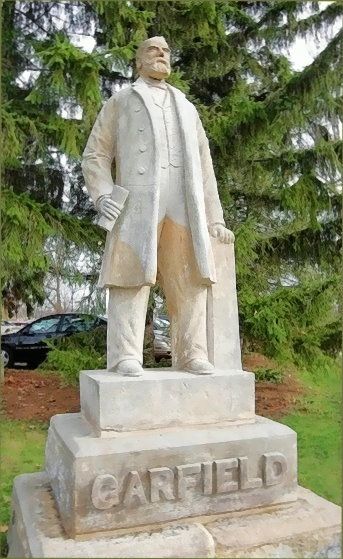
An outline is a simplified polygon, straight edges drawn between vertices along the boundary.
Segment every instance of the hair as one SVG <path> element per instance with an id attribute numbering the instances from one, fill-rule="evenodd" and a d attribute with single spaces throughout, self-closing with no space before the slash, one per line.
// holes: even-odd
<path id="1" fill-rule="evenodd" d="M 142 57 L 142 54 L 145 48 L 151 44 L 154 41 L 158 40 L 160 42 L 164 41 L 163 42 L 167 44 L 167 43 L 166 39 L 162 36 L 154 36 L 156 37 L 152 37 L 145 40 L 141 43 L 140 44 L 137 49 L 136 54 L 135 61 L 136 59 L 136 68 L 139 69 L 140 65 L 140 61 Z"/>

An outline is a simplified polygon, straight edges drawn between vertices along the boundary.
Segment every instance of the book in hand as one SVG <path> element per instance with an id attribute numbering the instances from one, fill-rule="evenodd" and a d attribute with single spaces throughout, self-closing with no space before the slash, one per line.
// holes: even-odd
<path id="1" fill-rule="evenodd" d="M 128 190 L 118 185 L 114 185 L 112 193 L 111 198 L 116 204 L 120 211 L 124 208 L 125 202 L 128 196 L 129 192 Z M 117 219 L 118 218 L 109 219 L 102 215 L 101 215 L 98 220 L 97 224 L 101 227 L 109 232 L 112 231 L 114 225 Z"/>

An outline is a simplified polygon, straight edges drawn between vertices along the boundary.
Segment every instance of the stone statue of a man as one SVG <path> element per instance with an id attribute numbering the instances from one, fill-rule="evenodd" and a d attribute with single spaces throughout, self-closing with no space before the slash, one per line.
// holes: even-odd
<path id="1" fill-rule="evenodd" d="M 124 375 L 139 376 L 142 372 L 142 359 L 145 319 L 150 288 L 158 279 L 164 291 L 171 320 L 172 348 L 174 364 L 179 369 L 199 374 L 210 374 L 214 366 L 208 361 L 206 330 L 206 310 L 207 286 L 216 281 L 215 267 L 209 234 L 225 243 L 234 242 L 234 236 L 225 226 L 207 139 L 196 109 L 186 98 L 184 94 L 164 81 L 170 75 L 170 48 L 163 37 L 153 37 L 143 42 L 138 48 L 136 62 L 139 78 L 130 86 L 115 93 L 103 107 L 96 121 L 85 149 L 82 167 L 87 188 L 100 214 L 109 219 L 117 219 L 112 231 L 108 232 L 99 286 L 109 288 L 107 357 L 108 370 Z M 129 191 L 125 206 L 115 196 L 115 184 Z M 114 183 L 110 171 L 115 159 L 116 178 Z"/>

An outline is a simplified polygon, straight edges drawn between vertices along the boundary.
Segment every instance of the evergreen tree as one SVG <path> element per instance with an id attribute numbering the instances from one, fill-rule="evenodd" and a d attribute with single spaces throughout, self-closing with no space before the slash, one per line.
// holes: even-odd
<path id="1" fill-rule="evenodd" d="M 94 226 L 82 241 L 80 233 L 92 228 L 79 220 L 95 216 L 84 190 L 79 165 L 81 153 L 101 103 L 116 90 L 135 80 L 134 55 L 137 45 L 148 36 L 164 35 L 172 48 L 174 70 L 169 81 L 186 92 L 198 108 L 209 138 L 227 225 L 235 231 L 240 314 L 243 338 L 248 347 L 287 357 L 320 350 L 335 351 L 339 337 L 338 292 L 340 233 L 342 150 L 339 119 L 342 109 L 342 31 L 330 35 L 332 25 L 342 20 L 343 6 L 340 2 L 323 3 L 274 0 L 267 2 L 229 2 L 209 0 L 159 1 L 97 1 L 84 2 L 5 2 L 3 8 L 3 90 L 4 172 L 5 184 L 11 191 L 8 206 L 13 212 L 13 200 L 21 196 L 20 207 L 30 202 L 47 226 L 54 228 L 48 217 L 59 210 L 61 218 L 61 233 L 78 244 L 92 242 L 94 251 L 101 236 Z M 299 36 L 315 39 L 325 33 L 328 43 L 313 62 L 301 72 L 294 71 L 284 51 Z M 26 285 L 38 285 L 47 268 L 34 264 Z M 94 38 L 94 50 L 90 53 L 77 46 L 78 33 Z M 64 218 L 78 224 L 75 230 L 64 226 Z M 25 70 L 30 70 L 30 78 L 21 81 Z M 41 226 L 36 231 L 43 238 L 46 234 Z M 12 231 L 14 222 L 4 220 Z M 13 266 L 9 278 L 17 277 Z M 45 254 L 37 248 L 42 262 Z M 68 203 L 62 200 L 68 190 Z M 12 254 L 10 240 L 7 254 Z"/>
<path id="2" fill-rule="evenodd" d="M 11 314 L 21 300 L 26 302 L 29 314 L 36 302 L 43 304 L 45 298 L 44 279 L 53 268 L 45 243 L 51 237 L 58 237 L 71 243 L 81 251 L 86 249 L 92 251 L 96 261 L 103 247 L 104 233 L 90 221 L 96 215 L 88 197 L 82 189 L 79 156 L 84 137 L 81 121 L 77 119 L 72 98 L 64 100 L 63 74 L 67 69 L 57 71 L 55 66 L 50 70 L 51 65 L 58 64 L 58 59 L 67 63 L 69 55 L 68 46 L 76 56 L 83 51 L 72 46 L 67 36 L 86 26 L 80 6 L 74 14 L 74 6 L 64 6 L 58 3 L 36 2 L 31 3 L 6 1 L 2 5 L 2 177 L 3 190 L 1 202 L 3 247 L 1 272 L 2 292 L 5 312 Z M 68 45 L 59 58 L 57 54 L 50 59 L 50 45 Z M 89 118 L 94 118 L 100 104 L 100 92 L 98 102 L 89 113 Z M 63 33 L 59 31 L 61 17 L 65 17 Z M 75 76 L 71 82 L 74 88 L 76 80 Z M 63 118 L 63 111 L 67 111 L 67 118 Z M 76 146 L 76 134 L 80 137 Z M 88 101 L 91 105 L 91 95 Z"/>

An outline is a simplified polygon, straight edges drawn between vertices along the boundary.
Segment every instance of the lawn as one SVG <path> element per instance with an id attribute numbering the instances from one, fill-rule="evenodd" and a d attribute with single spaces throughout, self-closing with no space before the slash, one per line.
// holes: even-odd
<path id="1" fill-rule="evenodd" d="M 295 411 L 279 420 L 294 429 L 298 433 L 299 483 L 335 503 L 341 505 L 341 376 L 338 364 L 328 359 L 319 359 L 309 368 L 301 368 L 297 374 L 305 389 L 304 394 Z M 48 424 L 41 422 L 2 420 L 2 458 L 0 516 L 0 525 L 2 550 L 4 557 L 5 543 L 5 533 L 10 517 L 11 490 L 13 479 L 18 474 L 38 471 L 42 469 L 44 461 L 44 450 Z"/>
<path id="2" fill-rule="evenodd" d="M 1 543 L 1 552 L 0 557 L 7 556 L 6 545 L 6 537 L 5 533 L 10 519 L 10 506 L 13 478 L 19 474 L 35 472 L 42 469 L 44 461 L 44 451 L 48 425 L 46 423 L 8 420 L 3 420 L 1 432 L 1 466 L 0 489 L 0 521 Z"/>
<path id="3" fill-rule="evenodd" d="M 342 472 L 341 463 L 341 420 L 342 382 L 340 366 L 337 362 L 321 358 L 314 362 L 311 367 L 303 368 L 298 373 L 299 378 L 306 388 L 306 392 L 296 412 L 283 417 L 281 421 L 296 431 L 298 435 L 298 474 L 299 484 L 312 490 L 321 496 L 341 506 L 341 477 Z"/>

